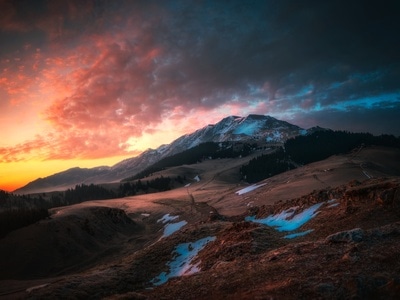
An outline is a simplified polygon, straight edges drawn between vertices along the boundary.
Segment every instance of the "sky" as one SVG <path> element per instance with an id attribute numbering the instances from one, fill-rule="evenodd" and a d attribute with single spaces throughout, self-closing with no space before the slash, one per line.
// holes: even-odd
<path id="1" fill-rule="evenodd" d="M 230 115 L 246 116 L 251 113 L 267 115 L 307 128 L 317 125 L 334 129 L 400 135 L 400 1 L 337 0 L 333 1 L 307 0 L 224 1 L 178 0 L 67 0 L 0 0 L 0 154 L 0 189 L 11 191 L 39 177 L 44 177 L 71 167 L 90 167 L 114 164 L 125 158 L 134 157 L 149 148 L 154 148 Z"/>

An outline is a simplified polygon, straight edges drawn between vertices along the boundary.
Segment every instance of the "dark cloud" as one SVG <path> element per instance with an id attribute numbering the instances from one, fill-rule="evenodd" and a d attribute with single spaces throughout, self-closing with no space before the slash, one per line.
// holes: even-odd
<path id="1" fill-rule="evenodd" d="M 332 1 L 328 2 L 314 1 L 284 1 L 226 2 L 211 3 L 204 1 L 194 5 L 175 1 L 167 16 L 165 29 L 157 32 L 159 42 L 168 50 L 166 54 L 172 56 L 172 63 L 159 74 L 161 78 L 175 79 L 174 83 L 180 88 L 190 84 L 193 98 L 213 97 L 218 92 L 222 95 L 235 93 L 241 96 L 250 95 L 249 84 L 262 86 L 267 82 L 269 86 L 269 95 L 272 100 L 279 89 L 298 88 L 313 83 L 316 90 L 327 95 L 317 101 L 337 101 L 352 97 L 397 90 L 396 80 L 399 68 L 399 58 L 400 48 L 398 34 L 400 27 L 397 18 L 399 11 L 399 2 L 372 3 L 365 1 Z M 331 89 L 336 84 L 342 83 L 342 88 Z M 225 100 L 215 97 L 216 105 Z M 369 80 L 364 80 L 361 76 L 370 76 Z M 373 73 L 377 74 L 374 78 L 370 77 Z"/>
<path id="2" fill-rule="evenodd" d="M 396 103 L 391 102 L 387 103 L 384 102 L 368 108 L 356 106 L 349 110 L 326 109 L 325 111 L 309 112 L 297 115 L 293 121 L 306 128 L 320 124 L 324 124 L 325 127 L 337 130 L 351 130 L 355 132 L 369 132 L 376 135 L 391 133 L 396 136 L 400 136 L 400 129 L 398 116 L 400 115 L 400 100 Z"/>
<path id="3" fill-rule="evenodd" d="M 115 141 L 116 149 L 131 137 L 139 137 L 145 132 L 150 132 L 166 118 L 176 120 L 200 110 L 202 114 L 224 108 L 262 114 L 269 114 L 299 123 L 329 127 L 348 126 L 348 130 L 367 128 L 377 131 L 397 133 L 399 124 L 395 124 L 394 112 L 398 109 L 400 62 L 400 1 L 391 0 L 378 2 L 362 0 L 344 1 L 290 0 L 250 1 L 192 1 L 180 0 L 152 1 L 52 1 L 48 0 L 32 1 L 0 0 L 0 41 L 3 46 L 0 52 L 3 72 L 0 77 L 0 85 L 9 97 L 19 94 L 25 97 L 35 86 L 46 87 L 56 86 L 62 93 L 49 100 L 50 104 L 42 115 L 61 133 L 57 140 L 61 146 L 70 138 L 71 143 L 78 144 L 85 135 L 93 137 L 90 142 L 76 148 L 87 156 L 91 150 L 97 153 L 112 153 L 113 149 L 107 145 L 107 136 L 118 134 L 120 139 Z"/>

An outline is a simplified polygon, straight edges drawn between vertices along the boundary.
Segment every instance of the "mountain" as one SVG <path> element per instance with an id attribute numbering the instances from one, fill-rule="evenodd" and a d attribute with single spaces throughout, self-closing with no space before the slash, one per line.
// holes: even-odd
<path id="1" fill-rule="evenodd" d="M 75 167 L 52 175 L 44 178 L 39 178 L 29 183 L 23 187 L 18 189 L 13 192 L 19 194 L 36 193 L 40 193 L 49 191 L 53 191 L 55 187 L 59 190 L 64 190 L 73 187 L 77 184 L 88 184 L 93 183 L 90 179 L 94 177 L 100 177 L 104 175 L 109 173 L 110 167 L 106 166 L 100 166 L 102 167 L 87 168 L 83 168 Z"/>
<path id="2" fill-rule="evenodd" d="M 252 114 L 246 117 L 231 116 L 223 119 L 215 125 L 208 125 L 190 134 L 180 137 L 169 145 L 161 146 L 164 157 L 181 152 L 205 142 L 246 141 L 258 140 L 267 142 L 282 143 L 291 137 L 307 133 L 307 131 L 297 126 L 284 121 L 278 120 L 270 116 L 256 115 Z"/>
<path id="3" fill-rule="evenodd" d="M 38 193 L 59 190 L 64 190 L 77 184 L 84 184 L 96 183 L 94 184 L 117 182 L 127 177 L 135 175 L 149 166 L 164 158 L 184 151 L 205 142 L 239 141 L 244 142 L 249 141 L 265 143 L 282 143 L 289 138 L 299 135 L 306 135 L 308 131 L 285 121 L 278 120 L 270 116 L 250 114 L 246 117 L 232 116 L 227 117 L 215 124 L 206 126 L 192 133 L 181 136 L 170 144 L 162 145 L 156 149 L 148 149 L 138 156 L 124 160 L 111 167 L 99 167 L 87 169 L 78 168 L 74 168 L 43 178 L 39 178 L 16 190 L 13 192 L 19 194 Z"/>

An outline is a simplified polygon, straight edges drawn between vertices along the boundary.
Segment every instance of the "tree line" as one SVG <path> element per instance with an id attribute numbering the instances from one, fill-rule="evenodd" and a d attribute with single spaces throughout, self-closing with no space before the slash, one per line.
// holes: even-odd
<path id="1" fill-rule="evenodd" d="M 270 154 L 262 155 L 254 158 L 250 160 L 248 164 L 241 167 L 240 170 L 243 179 L 250 183 L 254 183 L 260 181 L 264 179 L 284 172 L 296 167 L 288 160 L 283 148 L 281 148 Z"/>
<path id="2" fill-rule="evenodd" d="M 174 188 L 176 184 L 182 185 L 186 181 L 186 177 L 177 176 L 173 179 L 166 177 L 161 176 L 154 179 L 145 181 L 140 180 L 140 179 L 134 182 L 124 182 L 120 184 L 119 189 L 119 197 L 131 196 L 142 193 L 146 193 L 159 192 L 170 190 Z"/>
<path id="3" fill-rule="evenodd" d="M 45 218 L 49 217 L 48 209 L 44 205 L 44 199 L 40 199 L 37 197 L 33 198 L 31 202 L 27 202 L 27 197 L 22 197 L 16 196 L 2 190 L 0 190 L 0 239 L 6 235 L 10 232 L 17 229 L 22 227 L 27 226 Z"/>
<path id="4" fill-rule="evenodd" d="M 319 131 L 307 136 L 298 136 L 285 142 L 285 148 L 287 157 L 299 164 L 306 164 L 328 158 L 329 156 L 347 153 L 354 149 L 363 145 L 368 146 L 374 145 L 379 146 L 386 146 L 400 148 L 400 139 L 392 135 L 385 135 L 375 136 L 369 133 L 355 133 L 344 131 L 334 131 L 329 130 L 325 131 Z"/>
<path id="5" fill-rule="evenodd" d="M 309 135 L 295 137 L 285 142 L 282 148 L 271 154 L 265 154 L 250 160 L 248 164 L 241 167 L 240 171 L 243 179 L 251 183 L 259 181 L 289 170 L 294 168 L 299 165 L 302 165 L 322 160 L 334 155 L 347 153 L 356 148 L 363 146 L 369 146 L 373 145 L 400 148 L 400 138 L 392 135 L 385 135 L 375 136 L 369 133 L 353 133 L 345 131 L 337 131 L 327 130 L 325 131 L 317 131 Z"/>
<path id="6" fill-rule="evenodd" d="M 12 231 L 29 225 L 37 222 L 45 218 L 49 217 L 48 209 L 62 206 L 66 206 L 92 200 L 103 200 L 135 195 L 139 193 L 148 193 L 164 191 L 172 189 L 177 184 L 182 184 L 186 181 L 185 177 L 178 176 L 173 179 L 161 176 L 157 178 L 143 182 L 139 180 L 135 182 L 127 182 L 121 183 L 117 190 L 108 189 L 102 186 L 93 184 L 88 185 L 80 184 L 63 192 L 43 193 L 35 195 L 16 195 L 0 190 L 0 239 Z"/>

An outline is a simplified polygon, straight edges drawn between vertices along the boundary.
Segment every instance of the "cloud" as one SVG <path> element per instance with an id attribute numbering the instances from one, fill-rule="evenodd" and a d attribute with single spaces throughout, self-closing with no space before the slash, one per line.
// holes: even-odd
<path id="1" fill-rule="evenodd" d="M 400 99 L 397 95 L 394 100 L 393 95 L 388 95 L 382 100 L 373 103 L 369 98 L 359 100 L 369 102 L 371 104 L 362 106 L 357 105 L 350 107 L 331 107 L 321 110 L 306 110 L 290 116 L 292 122 L 306 128 L 319 125 L 336 130 L 343 130 L 357 132 L 369 132 L 376 135 L 387 134 L 392 134 L 396 136 L 400 136 L 400 128 L 398 125 L 398 118 L 400 111 Z"/>
<path id="2" fill-rule="evenodd" d="M 244 115 L 248 113 L 269 114 L 303 124 L 321 122 L 321 126 L 337 127 L 339 123 L 348 125 L 350 130 L 361 128 L 363 123 L 368 129 L 370 120 L 377 122 L 387 114 L 391 116 L 388 107 L 394 104 L 400 91 L 398 80 L 400 73 L 397 12 L 399 8 L 398 2 L 372 3 L 365 1 L 236 1 L 193 2 L 175 1 L 55 1 L 16 2 L 0 0 L 0 9 L 5 18 L 0 18 L 0 41 L 15 35 L 14 42 L 5 43 L 6 47 L 0 51 L 1 65 L 0 87 L 10 103 L 17 105 L 35 101 L 40 104 L 42 117 L 49 123 L 48 131 L 11 149 L 2 147 L 5 159 L 18 159 L 35 151 L 47 159 L 81 157 L 97 157 L 126 153 L 130 148 L 129 141 L 154 132 L 167 123 L 178 132 L 193 130 L 228 114 Z M 382 131 L 394 132 L 390 122 L 382 121 L 380 127 Z M 345 116 L 350 116 L 354 112 L 354 123 L 338 121 Z M 373 111 L 378 112 L 375 117 L 370 117 Z"/>
<path id="3" fill-rule="evenodd" d="M 131 146 L 121 139 L 118 130 L 114 128 L 114 131 L 110 130 L 105 131 L 99 130 L 99 132 L 88 131 L 70 132 L 66 135 L 59 133 L 50 133 L 46 135 L 37 135 L 35 138 L 13 146 L 4 147 L 0 147 L 0 163 L 4 163 L 35 160 L 53 160 L 76 159 L 93 159 L 123 155 L 129 153 L 133 156 L 138 154 L 142 151 L 127 149 Z"/>

